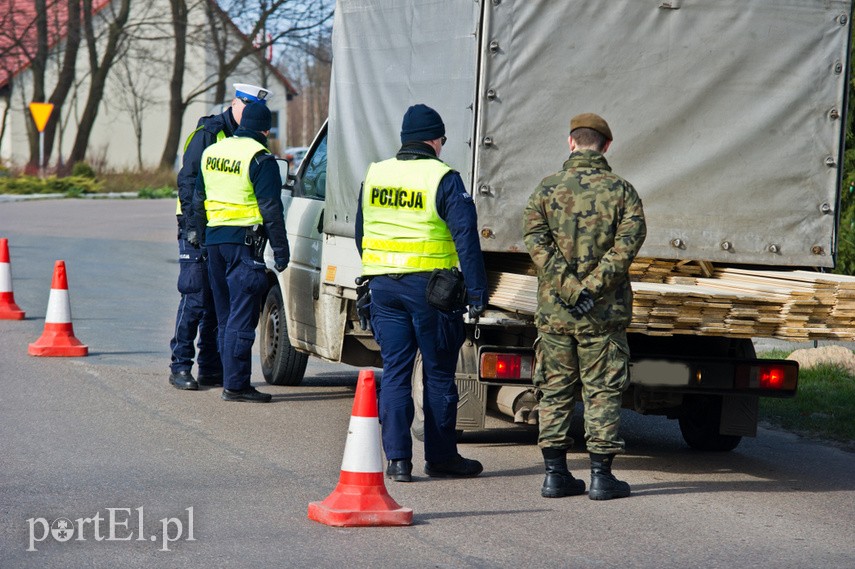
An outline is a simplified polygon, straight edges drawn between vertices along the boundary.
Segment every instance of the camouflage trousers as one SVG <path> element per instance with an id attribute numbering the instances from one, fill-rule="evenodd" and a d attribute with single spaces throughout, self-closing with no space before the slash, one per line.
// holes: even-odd
<path id="1" fill-rule="evenodd" d="M 629 352 L 625 330 L 599 335 L 563 335 L 540 332 L 536 350 L 536 368 L 533 380 L 539 395 L 539 447 L 544 448 L 570 448 L 573 442 L 569 429 L 577 391 L 581 389 L 584 417 L 586 447 L 590 453 L 615 454 L 624 452 L 624 442 L 618 435 L 622 394 L 629 387 Z"/>

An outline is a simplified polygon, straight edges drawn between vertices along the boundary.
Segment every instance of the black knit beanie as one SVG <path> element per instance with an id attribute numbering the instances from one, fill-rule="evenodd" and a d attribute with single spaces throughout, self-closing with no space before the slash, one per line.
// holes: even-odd
<path id="1" fill-rule="evenodd" d="M 445 129 L 444 124 L 439 114 L 433 109 L 423 104 L 417 104 L 409 107 L 404 116 L 400 135 L 402 143 L 417 141 L 426 141 L 438 139 L 445 135 Z"/>

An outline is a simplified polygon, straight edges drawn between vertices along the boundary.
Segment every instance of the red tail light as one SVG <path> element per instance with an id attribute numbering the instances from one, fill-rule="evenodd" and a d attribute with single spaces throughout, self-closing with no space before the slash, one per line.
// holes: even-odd
<path id="1" fill-rule="evenodd" d="M 798 382 L 798 366 L 796 362 L 784 360 L 768 361 L 756 361 L 736 366 L 735 382 L 734 387 L 743 390 L 760 390 L 768 392 L 774 392 L 779 395 L 783 396 L 795 394 Z"/>
<path id="2" fill-rule="evenodd" d="M 783 368 L 775 367 L 761 367 L 759 374 L 759 383 L 761 388 L 768 389 L 780 389 L 784 386 L 785 372 Z"/>
<path id="3" fill-rule="evenodd" d="M 496 373 L 498 378 L 505 378 L 509 377 L 514 378 L 518 378 L 520 374 L 521 361 L 521 357 L 517 355 L 501 355 L 497 357 L 496 368 Z"/>
<path id="4" fill-rule="evenodd" d="M 526 354 L 485 352 L 481 354 L 480 377 L 487 380 L 529 380 L 532 376 L 532 357 Z"/>

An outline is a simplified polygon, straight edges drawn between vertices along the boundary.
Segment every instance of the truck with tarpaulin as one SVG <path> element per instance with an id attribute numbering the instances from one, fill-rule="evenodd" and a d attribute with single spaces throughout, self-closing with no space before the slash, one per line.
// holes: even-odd
<path id="1" fill-rule="evenodd" d="M 849 63 L 852 2 L 835 0 L 563 0 L 339 0 L 333 24 L 333 64 L 328 122 L 282 193 L 292 256 L 288 270 L 278 276 L 271 270 L 260 326 L 262 369 L 269 383 L 295 385 L 302 380 L 308 356 L 359 366 L 383 366 L 372 334 L 359 328 L 354 280 L 362 273 L 353 232 L 359 186 L 369 164 L 396 154 L 401 117 L 410 104 L 425 103 L 436 109 L 445 121 L 448 139 L 441 158 L 460 173 L 477 206 L 481 244 L 490 281 L 488 309 L 478 323 L 469 321 L 456 375 L 460 396 L 457 430 L 481 429 L 491 409 L 515 418 L 516 422 L 536 422 L 536 399 L 532 384 L 536 274 L 522 242 L 522 211 L 536 184 L 566 160 L 569 117 L 591 111 L 606 117 L 616 137 L 607 157 L 614 170 L 634 184 L 644 203 L 649 235 L 631 271 L 635 298 L 630 329 L 631 383 L 623 405 L 638 412 L 676 418 L 687 443 L 697 449 L 729 450 L 756 433 L 759 397 L 795 395 L 799 368 L 793 361 L 757 359 L 751 338 L 855 340 L 853 278 L 829 274 L 836 260 Z M 417 435 L 423 371 L 417 358 L 413 378 Z"/>

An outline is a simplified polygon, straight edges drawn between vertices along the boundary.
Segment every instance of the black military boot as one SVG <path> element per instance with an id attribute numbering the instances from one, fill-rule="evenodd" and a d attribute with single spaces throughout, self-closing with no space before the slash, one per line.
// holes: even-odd
<path id="1" fill-rule="evenodd" d="M 608 500 L 618 498 L 630 497 L 630 485 L 623 481 L 618 480 L 611 472 L 611 466 L 615 454 L 604 454 L 590 453 L 591 469 L 591 480 L 589 492 L 589 498 L 593 500 Z"/>
<path id="2" fill-rule="evenodd" d="M 574 478 L 567 468 L 566 457 L 566 450 L 545 448 L 543 452 L 546 474 L 541 491 L 542 496 L 548 498 L 557 498 L 584 494 L 585 490 L 585 482 Z"/>

